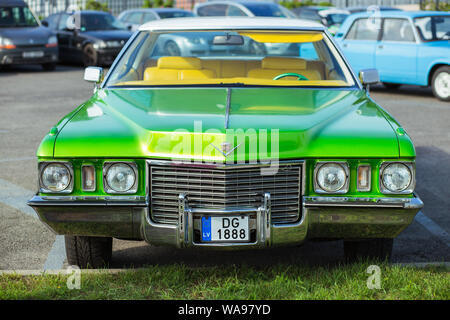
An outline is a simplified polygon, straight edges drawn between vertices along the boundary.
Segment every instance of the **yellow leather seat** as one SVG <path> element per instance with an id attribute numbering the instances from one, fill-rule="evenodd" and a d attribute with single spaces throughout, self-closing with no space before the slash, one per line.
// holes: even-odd
<path id="1" fill-rule="evenodd" d="M 254 69 L 249 71 L 247 76 L 250 78 L 271 79 L 275 77 L 284 73 L 296 73 L 300 74 L 304 76 L 309 80 L 321 80 L 321 74 L 316 70 L 307 69 L 307 61 L 303 59 L 297 58 L 266 57 L 262 61 L 260 69 Z M 284 80 L 292 80 L 292 77 L 285 77 Z"/>
<path id="2" fill-rule="evenodd" d="M 146 68 L 144 74 L 144 81 L 179 80 L 193 80 L 202 79 L 215 78 L 217 74 L 212 70 L 202 68 L 202 63 L 199 58 L 189 57 L 162 57 L 158 59 L 157 66 L 155 67 Z"/>
<path id="3" fill-rule="evenodd" d="M 249 70 L 253 69 L 260 68 L 262 62 L 254 60 L 245 61 L 231 60 L 212 60 L 206 59 L 208 60 L 202 60 L 202 66 L 207 69 L 213 70 L 216 74 L 218 78 L 227 78 L 242 77 L 246 77 Z"/>
<path id="4" fill-rule="evenodd" d="M 324 62 L 319 60 L 307 60 L 307 70 L 315 70 L 319 73 L 322 80 L 326 80 L 327 78 L 326 71 L 326 67 Z"/>

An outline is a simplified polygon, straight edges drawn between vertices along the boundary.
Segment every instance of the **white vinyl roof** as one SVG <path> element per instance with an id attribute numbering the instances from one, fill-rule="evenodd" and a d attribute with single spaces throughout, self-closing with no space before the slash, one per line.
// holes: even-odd
<path id="1" fill-rule="evenodd" d="M 139 27 L 139 31 L 182 31 L 199 30 L 246 29 L 279 30 L 285 29 L 288 30 L 325 30 L 324 26 L 318 23 L 306 20 L 281 18 L 263 17 L 195 17 L 191 18 L 175 18 L 156 20 L 147 23 Z"/>

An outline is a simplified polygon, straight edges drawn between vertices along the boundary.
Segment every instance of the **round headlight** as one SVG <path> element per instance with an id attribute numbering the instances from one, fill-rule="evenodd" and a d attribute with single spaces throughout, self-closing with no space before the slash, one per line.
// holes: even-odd
<path id="1" fill-rule="evenodd" d="M 130 190 L 134 185 L 136 180 L 136 176 L 134 171 L 130 165 L 123 163 L 118 163 L 110 166 L 105 177 L 109 187 L 116 192 L 126 192 Z"/>
<path id="2" fill-rule="evenodd" d="M 64 191 L 70 185 L 71 179 L 71 175 L 69 170 L 66 166 L 62 164 L 55 163 L 47 165 L 42 171 L 41 178 L 42 186 L 49 191 L 58 192 Z"/>
<path id="3" fill-rule="evenodd" d="M 383 184 L 389 191 L 394 192 L 400 192 L 405 190 L 411 185 L 412 175 L 410 170 L 405 164 L 399 163 L 393 163 L 386 166 L 383 171 L 382 176 L 382 180 Z"/>
<path id="4" fill-rule="evenodd" d="M 336 192 L 342 189 L 346 185 L 347 175 L 345 169 L 340 164 L 334 163 L 323 164 L 318 170 L 317 173 L 317 183 L 319 187 L 323 190 L 327 192 Z"/>

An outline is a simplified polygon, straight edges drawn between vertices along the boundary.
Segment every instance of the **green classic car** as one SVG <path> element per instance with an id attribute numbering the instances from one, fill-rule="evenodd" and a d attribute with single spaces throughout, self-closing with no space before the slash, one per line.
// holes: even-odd
<path id="1" fill-rule="evenodd" d="M 85 267 L 100 267 L 111 262 L 113 238 L 145 241 L 152 245 L 207 248 L 242 249 L 297 245 L 309 240 L 343 240 L 347 259 L 366 257 L 385 259 L 390 257 L 394 238 L 411 223 L 423 204 L 415 192 L 415 150 L 410 138 L 398 122 L 370 98 L 367 85 L 378 81 L 377 70 L 364 70 L 356 77 L 330 35 L 321 25 L 311 22 L 273 18 L 215 18 L 160 19 L 140 27 L 124 48 L 105 77 L 100 68 L 86 68 L 85 79 L 97 83 L 92 97 L 65 117 L 45 136 L 38 150 L 39 191 L 29 202 L 44 223 L 57 234 L 65 235 L 68 263 Z M 165 45 L 175 39 L 196 45 L 196 52 L 186 57 Z"/>

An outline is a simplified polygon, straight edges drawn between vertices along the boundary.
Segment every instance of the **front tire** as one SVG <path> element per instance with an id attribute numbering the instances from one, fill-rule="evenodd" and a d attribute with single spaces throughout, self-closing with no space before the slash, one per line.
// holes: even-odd
<path id="1" fill-rule="evenodd" d="M 110 264 L 112 255 L 112 238 L 104 237 L 73 236 L 72 236 L 65 236 L 65 243 L 67 258 L 69 265 L 76 265 L 82 268 L 99 268 L 106 267 Z"/>
<path id="2" fill-rule="evenodd" d="M 384 87 L 389 90 L 397 90 L 401 85 L 402 84 L 390 83 L 383 82 Z"/>
<path id="3" fill-rule="evenodd" d="M 344 241 L 344 252 L 346 260 L 350 262 L 354 262 L 362 259 L 366 259 L 382 261 L 386 260 L 389 261 L 392 254 L 393 242 L 393 238 L 384 238 L 380 239 L 376 239 L 353 241 Z"/>
<path id="4" fill-rule="evenodd" d="M 92 66 L 97 66 L 98 62 L 98 54 L 92 44 L 88 44 L 84 47 L 83 52 L 83 63 L 85 67 Z"/>
<path id="5" fill-rule="evenodd" d="M 450 66 L 442 66 L 437 69 L 434 73 L 431 81 L 431 85 L 434 96 L 439 99 L 443 101 L 450 101 Z"/>

